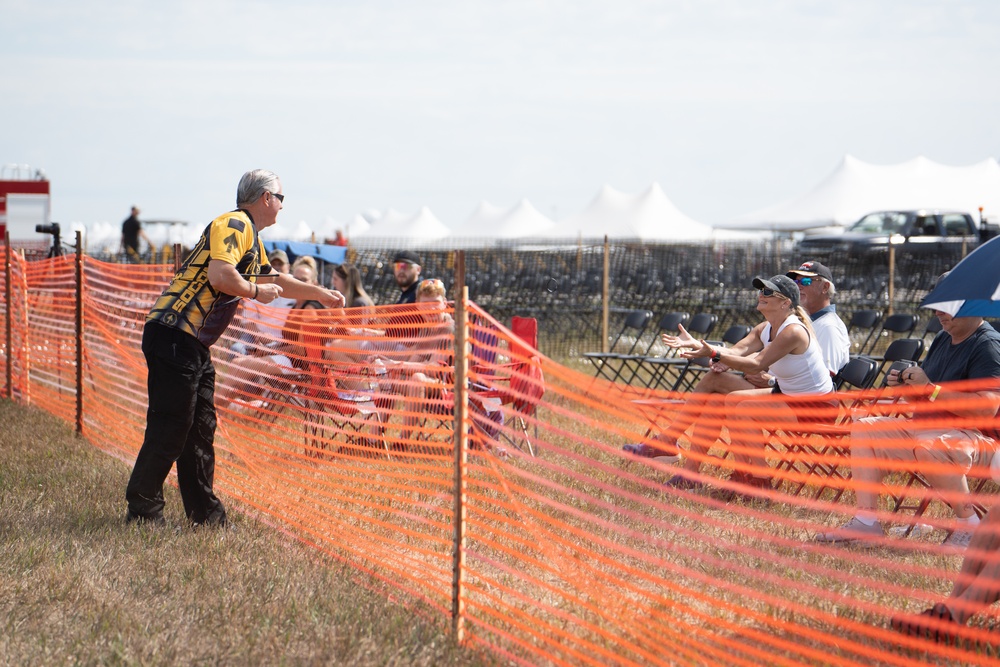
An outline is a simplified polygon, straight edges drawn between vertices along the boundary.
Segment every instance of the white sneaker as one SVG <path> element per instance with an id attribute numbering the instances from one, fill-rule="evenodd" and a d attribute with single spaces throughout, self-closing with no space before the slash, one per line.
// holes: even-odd
<path id="1" fill-rule="evenodd" d="M 856 517 L 854 517 L 837 530 L 819 534 L 813 539 L 817 542 L 837 544 L 835 543 L 869 542 L 876 543 L 886 536 L 882 524 L 878 521 L 871 525 L 867 525 Z"/>
<path id="2" fill-rule="evenodd" d="M 975 531 L 973 530 L 969 531 L 955 530 L 942 542 L 942 546 L 959 550 L 965 550 L 968 546 Z"/>

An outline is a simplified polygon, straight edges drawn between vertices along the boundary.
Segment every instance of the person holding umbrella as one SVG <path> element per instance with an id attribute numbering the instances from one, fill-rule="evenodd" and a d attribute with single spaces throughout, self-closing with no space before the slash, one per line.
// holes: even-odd
<path id="1" fill-rule="evenodd" d="M 815 540 L 823 543 L 876 542 L 884 537 L 885 532 L 875 513 L 877 494 L 874 490 L 890 470 L 898 470 L 900 462 L 913 469 L 921 471 L 930 484 L 952 508 L 960 525 L 944 542 L 947 547 L 966 549 L 979 521 L 971 500 L 967 477 L 971 470 L 1000 479 L 1000 460 L 996 461 L 998 442 L 975 428 L 964 426 L 923 426 L 921 422 L 962 419 L 992 420 L 1000 406 L 1000 386 L 976 392 L 987 400 L 961 402 L 969 394 L 944 385 L 962 380 L 993 378 L 1000 381 L 1000 334 L 979 315 L 962 316 L 963 300 L 953 297 L 947 304 L 939 300 L 940 288 L 954 288 L 954 278 L 946 273 L 921 305 L 933 309 L 943 328 L 932 343 L 922 366 L 890 371 L 887 381 L 889 386 L 922 387 L 920 419 L 899 417 L 867 416 L 852 425 L 851 460 L 852 478 L 857 482 L 856 497 L 858 508 L 855 516 L 838 529 L 817 535 Z M 930 408 L 925 404 L 939 402 L 940 408 Z"/>

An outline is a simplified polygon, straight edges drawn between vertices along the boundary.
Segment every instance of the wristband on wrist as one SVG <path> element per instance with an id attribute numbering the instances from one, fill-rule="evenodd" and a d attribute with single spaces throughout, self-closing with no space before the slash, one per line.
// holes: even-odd
<path id="1" fill-rule="evenodd" d="M 254 288 L 254 293 L 252 299 L 256 301 L 259 291 L 258 287 L 256 283 L 252 283 Z"/>
<path id="2" fill-rule="evenodd" d="M 930 402 L 934 402 L 939 395 L 942 389 L 941 385 L 934 385 L 933 392 L 929 395 L 928 400 Z"/>
<path id="3" fill-rule="evenodd" d="M 714 350 L 712 355 L 710 359 L 712 363 L 720 363 L 722 356 L 722 352 L 718 350 Z"/>

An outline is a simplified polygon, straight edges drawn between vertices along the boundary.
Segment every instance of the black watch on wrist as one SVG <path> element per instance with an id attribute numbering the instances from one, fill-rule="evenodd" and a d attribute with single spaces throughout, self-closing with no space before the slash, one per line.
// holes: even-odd
<path id="1" fill-rule="evenodd" d="M 721 361 L 722 355 L 721 351 L 715 350 L 713 354 L 710 359 L 712 363 L 718 363 Z"/>

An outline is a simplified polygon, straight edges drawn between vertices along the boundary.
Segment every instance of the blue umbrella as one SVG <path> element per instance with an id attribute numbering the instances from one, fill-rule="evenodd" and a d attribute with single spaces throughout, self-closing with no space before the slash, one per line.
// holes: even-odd
<path id="1" fill-rule="evenodd" d="M 976 316 L 981 317 L 1000 317 L 1000 237 L 996 237 L 983 244 L 958 263 L 935 287 L 924 299 L 920 306 L 949 313 L 954 317 Z"/>

